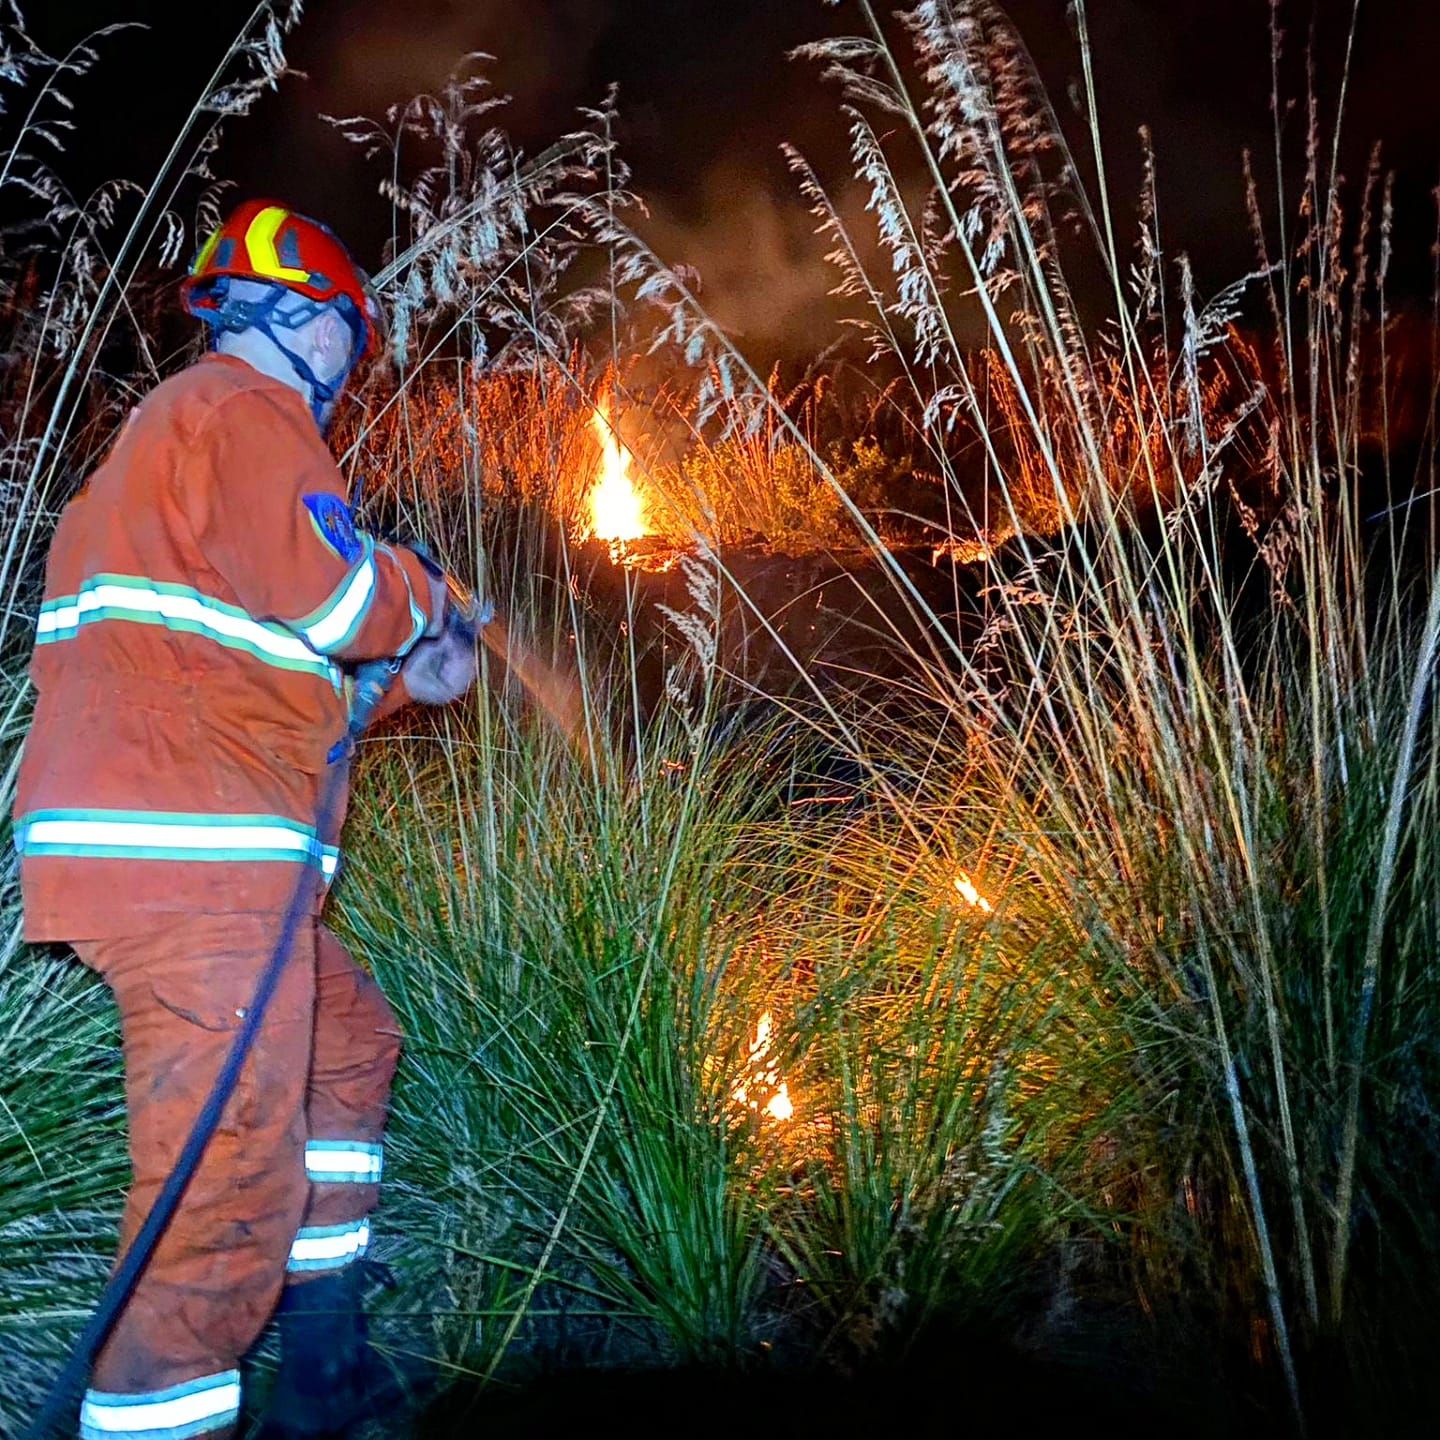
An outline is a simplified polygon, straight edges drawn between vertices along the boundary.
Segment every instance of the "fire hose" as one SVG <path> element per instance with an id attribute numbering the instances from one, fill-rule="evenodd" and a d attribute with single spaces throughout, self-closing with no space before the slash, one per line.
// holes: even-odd
<path id="1" fill-rule="evenodd" d="M 115 1268 L 64 1367 L 21 1440 L 46 1440 L 74 1403 L 101 1345 L 125 1308 L 174 1215 L 216 1129 L 260 1031 L 302 919 L 309 911 L 316 876 L 304 863 L 283 916 L 279 938 L 253 993 L 241 1026 L 174 1165 L 131 1246 Z M 346 781 L 346 760 L 400 671 L 401 660 L 395 658 L 363 662 L 356 670 L 346 735 L 331 749 L 315 815 L 316 849 L 330 831 Z M 488 602 L 481 606 L 474 595 L 415 547 L 427 569 L 445 581 L 448 594 L 444 625 L 450 633 L 473 644 L 495 613 Z"/>

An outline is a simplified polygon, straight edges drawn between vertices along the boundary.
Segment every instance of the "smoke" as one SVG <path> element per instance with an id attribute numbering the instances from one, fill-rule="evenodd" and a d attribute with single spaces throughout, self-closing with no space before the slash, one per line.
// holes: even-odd
<path id="1" fill-rule="evenodd" d="M 825 259 L 834 242 L 815 233 L 818 222 L 796 188 L 786 193 L 768 189 L 752 159 L 736 154 L 724 157 L 699 180 L 694 204 L 683 211 L 663 203 L 651 205 L 651 218 L 643 227 L 647 239 L 666 263 L 691 265 L 700 274 L 700 300 L 711 317 L 755 357 L 765 360 L 813 356 L 842 335 L 841 318 L 872 317 L 857 299 L 838 299 L 832 294 L 841 277 L 836 267 Z M 883 291 L 892 285 L 891 259 L 879 245 L 875 216 L 866 209 L 867 191 L 853 180 L 833 188 L 832 199 L 861 261 Z M 981 343 L 987 334 L 979 308 L 972 303 L 959 306 L 952 319 L 965 342 Z M 912 213 L 918 215 L 922 203 L 923 179 L 904 186 Z"/>
<path id="2" fill-rule="evenodd" d="M 313 70 L 327 104 L 345 112 L 377 113 L 389 104 L 440 88 L 466 55 L 478 51 L 497 57 L 487 70 L 497 90 L 513 97 L 502 122 L 512 129 L 548 128 L 587 98 L 587 67 L 593 50 L 613 22 L 612 0 L 551 0 L 545 4 L 517 4 L 510 0 L 411 0 L 407 3 L 355 6 L 350 24 L 330 35 L 326 54 Z"/>
<path id="3" fill-rule="evenodd" d="M 779 351 L 811 350 L 834 336 L 835 308 L 828 295 L 838 276 L 822 259 L 826 247 L 813 232 L 815 222 L 800 199 L 773 195 L 738 158 L 727 158 L 705 175 L 684 213 L 672 205 L 652 203 L 650 220 L 644 225 L 647 239 L 666 263 L 692 266 L 701 276 L 701 299 L 713 319 L 737 339 Z"/>

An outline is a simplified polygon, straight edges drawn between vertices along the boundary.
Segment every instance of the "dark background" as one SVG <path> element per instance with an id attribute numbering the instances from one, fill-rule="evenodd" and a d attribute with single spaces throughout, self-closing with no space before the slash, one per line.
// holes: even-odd
<path id="1" fill-rule="evenodd" d="M 496 87 L 514 97 L 501 122 L 532 153 L 575 124 L 577 106 L 598 104 L 611 80 L 620 84 L 623 150 L 650 211 L 647 233 L 667 259 L 699 267 L 712 313 L 762 352 L 802 354 L 833 334 L 829 271 L 777 147 L 791 139 L 832 179 L 845 180 L 844 130 L 833 89 L 820 83 L 813 65 L 787 60 L 785 51 L 802 40 L 860 25 L 854 5 L 798 0 L 311 0 L 287 50 L 296 75 L 244 120 L 230 123 L 216 169 L 238 182 L 235 194 L 270 194 L 332 222 L 366 264 L 377 265 L 390 209 L 374 190 L 379 176 L 319 115 L 381 114 L 389 104 L 439 85 L 468 50 L 491 51 Z M 1162 220 L 1170 249 L 1191 251 L 1202 290 L 1212 291 L 1252 266 L 1240 157 L 1248 145 L 1272 203 L 1274 183 L 1267 0 L 1092 0 L 1091 16 L 1112 200 L 1123 235 L 1132 232 L 1140 173 L 1137 128 L 1148 123 L 1156 139 Z M 79 139 L 60 167 L 77 193 L 113 174 L 148 180 L 202 83 L 253 6 L 250 0 L 29 0 L 26 17 L 37 42 L 56 52 L 102 24 L 129 19 L 149 27 L 108 38 L 98 72 L 73 86 Z M 1360 6 L 1341 167 L 1358 189 L 1372 140 L 1384 140 L 1386 164 L 1399 170 L 1396 283 L 1402 292 L 1428 293 L 1440 130 L 1440 7 L 1411 0 L 1365 0 Z M 1348 0 L 1284 0 L 1285 90 L 1298 104 L 1284 124 L 1291 163 L 1303 164 L 1305 41 L 1313 33 L 1322 113 L 1333 117 L 1351 10 Z M 1014 0 L 1005 8 L 1020 27 L 1082 156 L 1085 138 L 1066 95 L 1080 73 L 1064 0 Z M 858 215 L 863 200 L 852 193 L 845 209 Z"/>

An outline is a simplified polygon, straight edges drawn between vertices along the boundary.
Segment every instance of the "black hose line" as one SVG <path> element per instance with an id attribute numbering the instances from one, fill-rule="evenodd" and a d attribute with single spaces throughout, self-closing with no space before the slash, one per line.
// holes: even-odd
<path id="1" fill-rule="evenodd" d="M 58 1378 L 53 1384 L 39 1413 L 20 1440 L 49 1440 L 57 1425 L 73 1408 L 98 1351 L 130 1299 L 178 1207 L 221 1118 L 261 1028 L 302 918 L 309 913 L 317 873 L 302 861 L 300 877 L 283 917 L 280 937 L 262 975 L 224 1063 L 172 1169 L 134 1241 L 113 1272 Z M 348 768 L 343 761 L 385 692 L 382 684 L 357 684 L 347 738 L 332 756 L 314 821 L 318 846 L 329 832 Z"/>

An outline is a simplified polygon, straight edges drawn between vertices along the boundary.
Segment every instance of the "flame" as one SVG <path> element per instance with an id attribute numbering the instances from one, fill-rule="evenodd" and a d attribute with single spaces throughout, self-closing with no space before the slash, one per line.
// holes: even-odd
<path id="1" fill-rule="evenodd" d="M 960 870 L 954 881 L 954 887 L 970 906 L 987 914 L 992 913 L 993 907 L 990 901 L 981 894 L 970 878 L 967 872 Z"/>
<path id="2" fill-rule="evenodd" d="M 591 426 L 601 446 L 601 462 L 598 476 L 588 496 L 591 530 L 596 538 L 616 542 L 640 539 L 648 533 L 642 499 L 629 474 L 630 453 L 622 444 L 614 427 L 608 402 L 602 402 L 591 415 Z"/>
<path id="3" fill-rule="evenodd" d="M 767 1058 L 770 1050 L 773 1021 L 771 1013 L 767 1010 L 759 1017 L 755 1037 L 750 1043 L 748 1051 L 749 1066 L 754 1076 L 755 1083 L 774 1091 L 762 1109 L 773 1118 L 786 1122 L 794 1116 L 794 1105 L 788 1093 L 788 1085 L 779 1075 L 778 1066 Z M 750 1100 L 750 1084 L 743 1079 L 733 1088 L 733 1097 L 737 1102 L 759 1108 L 757 1102 Z"/>
<path id="4" fill-rule="evenodd" d="M 932 565 L 939 565 L 942 560 L 968 565 L 989 562 L 994 558 L 994 551 L 988 540 L 982 537 L 968 538 L 952 538 L 932 547 Z"/>

